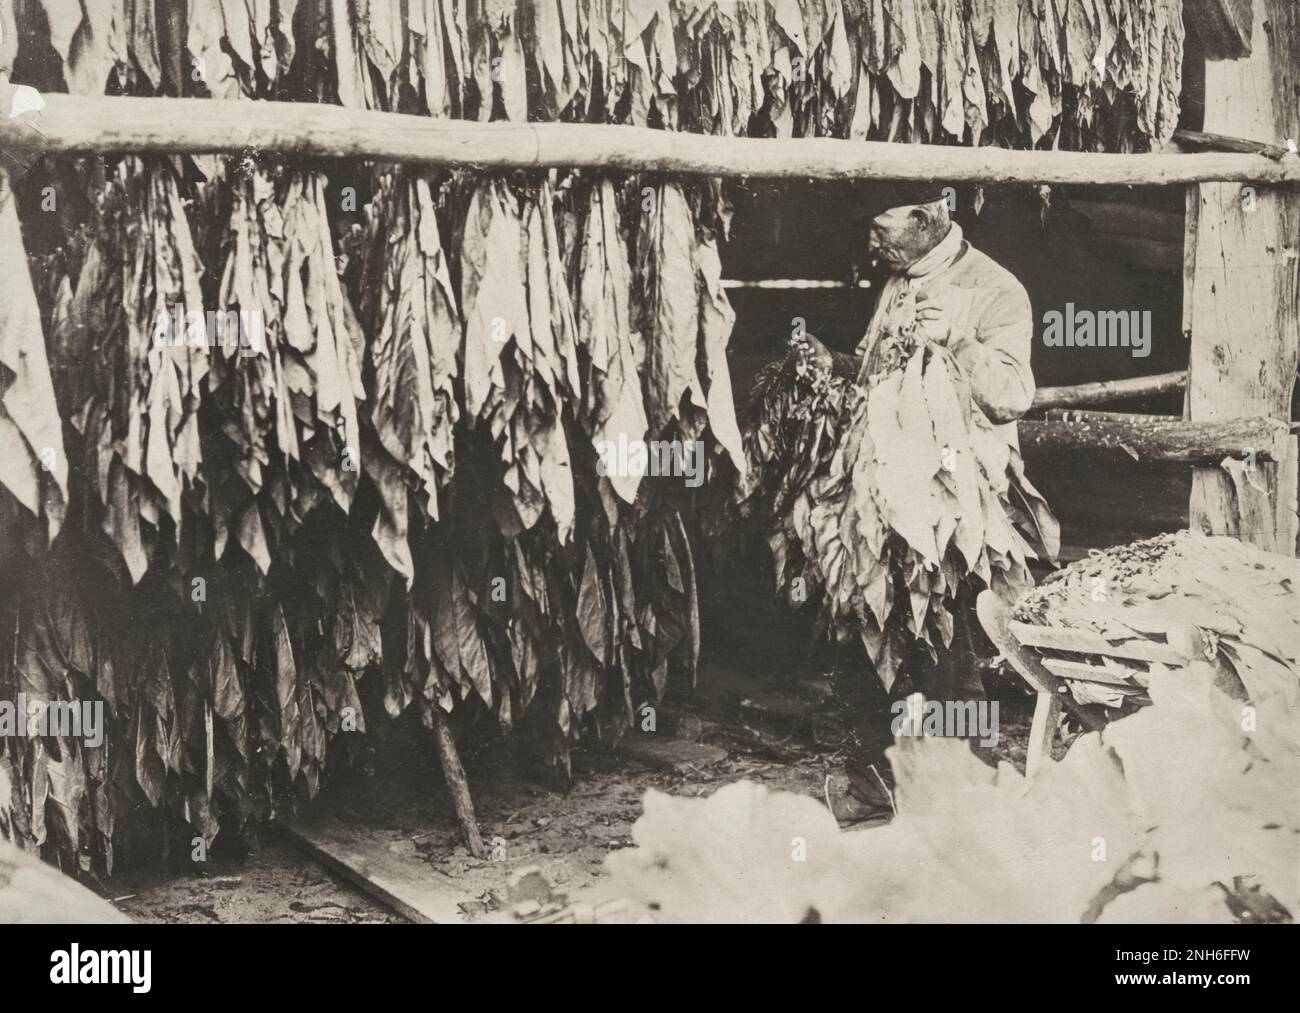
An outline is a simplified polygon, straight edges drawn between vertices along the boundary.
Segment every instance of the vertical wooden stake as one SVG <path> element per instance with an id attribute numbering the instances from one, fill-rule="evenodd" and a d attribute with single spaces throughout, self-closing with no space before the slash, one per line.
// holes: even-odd
<path id="1" fill-rule="evenodd" d="M 1258 415 L 1289 421 L 1300 351 L 1300 194 L 1285 188 L 1250 187 L 1232 183 L 1203 183 L 1187 187 L 1184 271 L 1184 329 L 1192 336 L 1184 417 L 1196 422 Z M 1294 99 L 1295 67 L 1300 59 L 1300 15 L 1293 0 L 1255 0 L 1252 53 L 1249 58 L 1206 62 L 1204 129 L 1279 144 L 1300 134 L 1300 109 Z M 1295 555 L 1297 543 L 1297 444 L 1292 439 L 1279 463 L 1255 463 L 1250 447 L 1240 447 L 1240 459 L 1194 469 L 1189 526 L 1215 534 L 1231 534 L 1273 551 Z"/>
<path id="2" fill-rule="evenodd" d="M 439 760 L 467 848 L 474 857 L 483 859 L 487 853 L 477 824 L 472 800 L 461 761 L 445 713 L 436 704 L 432 707 L 435 739 Z"/>

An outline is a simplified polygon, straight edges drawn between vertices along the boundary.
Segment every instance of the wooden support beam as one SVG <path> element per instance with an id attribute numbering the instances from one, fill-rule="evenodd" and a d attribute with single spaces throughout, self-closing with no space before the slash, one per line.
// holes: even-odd
<path id="1" fill-rule="evenodd" d="M 44 108 L 11 119 L 0 109 L 0 153 L 20 165 L 44 154 L 86 155 L 128 152 L 166 154 L 261 152 L 268 154 L 430 164 L 506 170 L 580 166 L 605 171 L 647 171 L 729 177 L 841 180 L 910 180 L 987 183 L 1168 185 L 1220 180 L 1266 184 L 1300 183 L 1300 156 L 1275 161 L 1260 155 L 1215 152 L 1122 154 L 903 144 L 822 138 L 769 139 L 710 136 L 617 125 L 548 123 L 482 123 L 352 109 L 315 103 L 225 102 L 196 99 L 71 96 L 47 93 Z"/>
<path id="2" fill-rule="evenodd" d="M 1128 398 L 1146 397 L 1184 389 L 1187 377 L 1186 370 L 1178 370 L 1149 376 L 1101 381 L 1072 385 L 1038 388 L 1032 406 L 1035 410 L 1057 409 L 1108 403 Z"/>
<path id="3" fill-rule="evenodd" d="M 1207 58 L 1214 60 L 1229 60 L 1251 55 L 1252 46 L 1253 24 L 1252 0 L 1184 0 L 1184 16 L 1188 24 L 1200 38 Z"/>
<path id="4" fill-rule="evenodd" d="M 1237 137 L 1178 128 L 1173 136 L 1183 150 L 1210 150 L 1214 151 L 1259 154 L 1275 160 L 1281 160 L 1290 153 L 1289 148 L 1282 145 Z"/>
<path id="5" fill-rule="evenodd" d="M 1300 353 L 1300 194 L 1279 190 L 1246 188 L 1221 182 L 1206 182 L 1187 189 L 1183 327 L 1191 340 L 1184 418 L 1196 422 L 1222 422 L 1239 416 L 1289 419 Z M 1296 68 L 1300 61 L 1300 6 L 1292 0 L 1256 0 L 1253 51 L 1248 59 L 1206 63 L 1204 130 L 1278 140 L 1300 137 L 1300 109 L 1295 100 Z M 1196 467 L 1189 506 L 1189 525 L 1209 533 L 1234 535 L 1270 550 L 1294 555 L 1297 543 L 1297 486 L 1300 472 L 1295 439 L 1270 463 L 1248 472 L 1240 460 Z"/>
<path id="6" fill-rule="evenodd" d="M 1213 422 L 1189 422 L 1166 416 L 1078 411 L 1041 421 L 1021 421 L 1019 425 L 1021 447 L 1026 456 L 1079 451 L 1099 451 L 1124 453 L 1141 460 L 1154 460 L 1193 464 L 1220 463 L 1226 458 L 1237 459 L 1245 467 L 1277 460 L 1290 440 L 1288 426 L 1279 420 L 1264 418 L 1239 418 Z"/>

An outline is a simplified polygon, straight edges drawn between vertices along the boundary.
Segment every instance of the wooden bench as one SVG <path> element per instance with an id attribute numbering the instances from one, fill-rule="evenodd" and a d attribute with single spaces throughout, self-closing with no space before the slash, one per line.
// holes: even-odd
<path id="1" fill-rule="evenodd" d="M 1107 722 L 1091 707 L 1078 703 L 1070 692 L 1066 681 L 1100 685 L 1129 697 L 1137 706 L 1151 702 L 1145 692 L 1149 681 L 1148 664 L 1183 666 L 1187 659 L 1176 648 L 1144 640 L 1113 644 L 1094 632 L 1055 626 L 1041 626 L 1014 621 L 1008 607 L 990 590 L 983 591 L 976 600 L 977 615 L 986 634 L 1009 663 L 1037 694 L 1026 759 L 1026 776 L 1032 778 L 1046 757 L 1050 759 L 1054 736 L 1063 707 L 1088 730 L 1100 730 Z M 1059 657 L 1062 653 L 1101 658 L 1103 663 Z"/>

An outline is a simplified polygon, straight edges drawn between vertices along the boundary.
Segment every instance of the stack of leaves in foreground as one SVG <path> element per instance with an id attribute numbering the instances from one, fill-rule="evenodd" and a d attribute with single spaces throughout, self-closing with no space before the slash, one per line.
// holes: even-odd
<path id="1" fill-rule="evenodd" d="M 859 636 L 885 688 L 891 687 L 911 646 L 920 641 L 933 653 L 952 642 L 953 616 L 948 606 L 962 581 L 974 578 L 1009 601 L 1033 582 L 1026 563 L 1036 552 L 1016 524 L 1033 533 L 1042 551 L 1055 556 L 1060 532 L 1047 507 L 1025 478 L 1021 460 L 966 393 L 956 364 L 944 348 L 926 345 L 915 347 L 901 335 L 880 338 L 885 348 L 865 388 L 819 372 L 796 346 L 786 364 L 762 377 L 758 419 L 746 442 L 754 473 L 743 492 L 742 511 L 774 521 L 769 536 L 781 589 L 797 578 L 808 595 L 821 594 L 820 627 L 841 642 Z"/>
<path id="2" fill-rule="evenodd" d="M 1016 602 L 1016 618 L 1032 624 L 1083 630 L 1116 645 L 1131 641 L 1153 641 L 1169 647 L 1187 663 L 1209 658 L 1226 678 L 1225 689 L 1256 702 L 1277 697 L 1293 708 L 1300 702 L 1300 560 L 1265 551 L 1230 537 L 1183 531 L 1101 550 L 1056 572 Z"/>
<path id="3" fill-rule="evenodd" d="M 693 681 L 700 644 L 692 515 L 697 494 L 680 475 L 650 480 L 607 447 L 651 436 L 698 442 L 701 481 L 729 483 L 740 451 L 724 354 L 733 318 L 721 288 L 716 242 L 698 225 L 690 188 L 655 180 L 666 209 L 647 221 L 607 178 L 451 180 L 392 170 L 370 180 L 367 226 L 353 230 L 350 283 L 341 282 L 334 234 L 345 227 L 321 173 L 309 167 L 225 161 L 190 191 L 170 160 L 125 159 L 86 169 L 88 215 L 53 256 L 32 260 L 39 284 L 16 272 L 13 305 L 27 308 L 0 373 L 0 419 L 22 443 L 0 471 L 0 564 L 20 576 L 1 590 L 0 701 L 102 703 L 106 723 L 94 744 L 74 732 L 6 737 L 0 759 L 3 833 L 85 868 L 111 869 L 122 846 L 153 847 L 159 827 L 186 825 L 209 841 L 315 792 L 331 764 L 347 763 L 379 712 L 451 713 L 461 734 L 529 727 L 550 762 L 567 768 L 570 746 L 586 734 L 613 740 L 631 723 L 635 705 L 660 697 L 672 672 Z M 17 216 L 8 202 L 5 254 L 23 262 Z M 57 467 L 65 448 L 75 462 L 64 498 Z M 633 283 L 632 258 L 653 286 Z"/>
<path id="4" fill-rule="evenodd" d="M 901 737 L 889 753 L 896 780 L 897 815 L 888 826 L 844 833 L 820 801 L 745 782 L 726 786 L 707 799 L 676 798 L 650 790 L 632 834 L 635 845 L 606 859 L 620 895 L 654 906 L 656 918 L 671 922 L 1145 922 L 1290 922 L 1300 915 L 1300 793 L 1300 747 L 1292 709 L 1277 696 L 1262 703 L 1247 724 L 1241 705 L 1215 688 L 1216 671 L 1203 660 L 1186 669 L 1153 674 L 1150 690 L 1154 705 L 1076 740 L 1061 763 L 1047 763 L 1030 783 L 1006 763 L 993 771 L 958 740 Z"/>

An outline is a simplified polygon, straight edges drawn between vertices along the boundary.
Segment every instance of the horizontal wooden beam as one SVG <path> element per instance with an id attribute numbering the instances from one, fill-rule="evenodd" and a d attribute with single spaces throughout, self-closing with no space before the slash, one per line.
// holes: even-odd
<path id="1" fill-rule="evenodd" d="M 727 138 L 616 125 L 545 123 L 483 123 L 351 109 L 324 104 L 163 98 L 87 97 L 47 94 L 44 108 L 8 120 L 0 111 L 0 151 L 19 164 L 45 154 L 84 155 L 131 152 L 165 154 L 235 153 L 243 152 L 501 169 L 566 167 L 738 177 L 835 180 L 921 180 L 935 182 L 1169 185 L 1215 180 L 1278 184 L 1300 183 L 1300 156 L 1274 161 L 1261 155 L 1219 152 L 1120 154 L 884 143 L 821 138 L 789 139 Z"/>
<path id="2" fill-rule="evenodd" d="M 1188 374 L 1184 369 L 1148 376 L 1093 382 L 1073 385 L 1039 388 L 1034 397 L 1033 408 L 1037 410 L 1067 408 L 1085 405 L 1110 403 L 1122 399 L 1150 396 L 1185 389 Z"/>
<path id="3" fill-rule="evenodd" d="M 1193 464 L 1217 463 L 1226 458 L 1244 459 L 1252 453 L 1255 461 L 1274 461 L 1278 459 L 1289 436 L 1289 425 L 1279 420 L 1268 418 L 1238 418 L 1219 421 L 1190 422 L 1174 417 L 1086 411 L 1058 413 L 1044 421 L 1021 421 L 1019 425 L 1021 448 L 1028 457 L 1063 452 L 1096 451 L 1125 453 L 1139 460 L 1151 460 Z"/>

